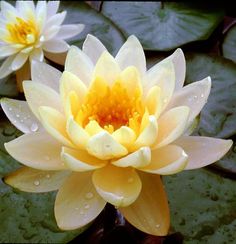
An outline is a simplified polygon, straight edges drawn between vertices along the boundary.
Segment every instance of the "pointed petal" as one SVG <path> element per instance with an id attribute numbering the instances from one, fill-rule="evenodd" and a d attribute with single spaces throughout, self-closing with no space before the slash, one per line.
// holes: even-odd
<path id="1" fill-rule="evenodd" d="M 39 122 L 33 114 L 30 109 L 27 103 L 28 102 L 23 101 L 6 98 L 2 98 L 1 101 L 1 105 L 3 110 L 13 125 L 18 129 L 24 133 L 29 133 L 34 132 L 40 130 L 40 131 L 43 129 Z"/>
<path id="2" fill-rule="evenodd" d="M 55 38 L 60 39 L 68 39 L 77 35 L 83 31 L 85 26 L 86 25 L 80 24 L 69 24 L 67 25 L 61 25 L 60 29 Z"/>
<path id="3" fill-rule="evenodd" d="M 7 151 L 10 155 L 18 161 L 27 166 L 30 167 L 41 170 L 58 170 L 65 169 L 64 163 L 61 161 L 60 154 L 62 145 L 59 143 L 45 132 L 37 132 L 33 133 L 25 134 L 9 142 L 4 144 Z"/>
<path id="4" fill-rule="evenodd" d="M 37 82 L 29 81 L 24 81 L 23 83 L 24 93 L 29 106 L 31 110 L 35 115 L 38 119 L 40 119 L 38 110 L 40 106 L 49 106 L 53 108 L 54 108 L 60 112 L 64 112 L 63 111 L 59 94 L 54 90 L 51 88 L 43 84 Z"/>
<path id="5" fill-rule="evenodd" d="M 162 175 L 168 175 L 175 174 L 183 170 L 185 167 L 187 163 L 188 157 L 187 155 L 181 147 L 174 145 L 168 145 L 166 146 L 152 151 L 152 153 L 150 163 L 146 167 L 140 168 L 139 169 L 146 172 Z"/>
<path id="6" fill-rule="evenodd" d="M 80 228 L 86 225 L 96 218 L 103 209 L 106 203 L 97 193 L 92 183 L 91 178 L 91 172 L 85 172 L 83 173 L 75 173 L 70 177 L 66 180 L 62 187 L 60 188 L 56 197 L 55 206 L 54 210 L 57 223 L 60 229 L 65 230 L 70 230 Z"/>
<path id="7" fill-rule="evenodd" d="M 192 83 L 184 87 L 173 95 L 173 97 L 168 105 L 166 110 L 168 110 L 173 107 L 182 106 L 187 106 L 190 108 L 189 123 L 193 122 L 194 118 L 198 115 L 207 101 L 207 99 L 210 93 L 211 85 L 211 81 L 210 77 L 208 77 L 200 81 Z"/>
<path id="8" fill-rule="evenodd" d="M 47 4 L 47 16 L 49 17 L 56 14 L 58 10 L 60 2 L 61 1 L 48 1 Z"/>
<path id="9" fill-rule="evenodd" d="M 15 57 L 14 55 L 9 57 L 2 63 L 2 65 L 0 67 L 0 79 L 1 79 L 7 76 L 14 71 L 11 68 L 11 64 L 13 61 Z"/>
<path id="10" fill-rule="evenodd" d="M 69 45 L 63 40 L 56 39 L 52 39 L 50 40 L 45 42 L 43 46 L 43 50 L 48 51 L 46 52 L 57 53 L 62 53 L 68 51 L 69 47 Z"/>
<path id="11" fill-rule="evenodd" d="M 36 61 L 32 61 L 31 66 L 31 73 L 32 81 L 38 82 L 50 87 L 56 91 L 58 94 L 59 92 L 59 81 L 62 74 L 60 71 L 53 67 L 45 63 L 40 62 Z"/>
<path id="12" fill-rule="evenodd" d="M 179 146 L 183 148 L 186 153 L 189 157 L 189 160 L 187 165 L 185 169 L 194 169 L 204 167 L 215 162 L 221 158 L 228 152 L 231 147 L 233 143 L 232 140 L 226 140 L 214 138 L 207 137 L 191 136 L 182 136 L 182 137 L 175 141 L 174 143 Z"/>
<path id="13" fill-rule="evenodd" d="M 93 174 L 93 178 L 92 176 L 93 183 L 97 191 L 102 197 L 104 199 L 108 202 L 116 206 L 127 206 L 133 203 L 137 198 L 141 190 L 141 182 L 139 177 L 135 170 L 131 168 L 124 168 L 116 167 L 111 165 L 107 165 L 107 166 L 97 170 Z"/>
<path id="14" fill-rule="evenodd" d="M 145 104 L 146 102 L 146 106 L 150 115 L 155 115 L 156 118 L 158 118 L 161 112 L 162 105 L 161 102 L 161 91 L 160 87 L 156 86 L 153 86 L 148 92 L 147 94 Z"/>
<path id="15" fill-rule="evenodd" d="M 44 56 L 44 54 L 42 48 L 40 47 L 41 48 L 34 49 L 31 53 L 29 57 L 31 62 L 33 61 L 31 60 L 37 60 L 35 61 L 43 62 Z"/>
<path id="16" fill-rule="evenodd" d="M 74 146 L 70 140 L 66 132 L 66 122 L 65 118 L 61 113 L 54 109 L 50 107 L 44 106 L 40 106 L 39 108 L 40 120 L 44 127 L 50 135 L 51 135 L 56 139 L 58 140 L 63 144 L 70 147 L 74 147 Z"/>
<path id="17" fill-rule="evenodd" d="M 20 69 L 24 64 L 27 60 L 28 58 L 28 54 L 20 52 L 21 53 L 16 54 L 16 55 L 13 61 L 12 60 L 11 69 L 14 71 Z"/>
<path id="18" fill-rule="evenodd" d="M 136 168 L 143 167 L 149 164 L 151 160 L 151 151 L 149 147 L 143 147 L 138 150 L 122 158 L 112 162 L 113 165 L 120 167 L 128 167 L 130 166 Z"/>
<path id="19" fill-rule="evenodd" d="M 134 131 L 130 128 L 126 126 L 121 126 L 120 128 L 116 130 L 112 133 L 112 137 L 119 143 L 124 146 L 127 147 L 131 146 L 136 138 L 136 135 Z"/>
<path id="20" fill-rule="evenodd" d="M 48 17 L 50 18 L 47 18 L 46 24 L 44 28 L 46 29 L 47 27 L 56 25 L 60 26 L 64 20 L 66 16 L 66 11 L 62 11 L 64 12 L 53 14 L 55 15 Z"/>
<path id="21" fill-rule="evenodd" d="M 0 46 L 0 58 L 3 58 L 17 53 L 17 51 L 18 53 L 20 49 L 15 47 L 11 45 L 2 45 L 4 46 Z"/>
<path id="22" fill-rule="evenodd" d="M 101 132 L 95 135 L 90 138 L 87 144 L 87 149 L 90 154 L 100 159 L 105 160 L 120 157 L 125 155 L 128 153 L 127 149 L 117 142 L 114 139 L 109 133 L 104 131 L 105 132 Z"/>
<path id="23" fill-rule="evenodd" d="M 127 221 L 129 222 L 138 229 L 146 233 L 158 236 L 163 236 L 167 235 L 170 225 L 170 215 L 169 211 L 168 202 L 163 186 L 159 175 L 144 174 L 140 172 L 139 176 L 140 175 L 142 183 L 142 190 L 137 200 L 130 206 L 123 208 L 119 209 Z"/>
<path id="24" fill-rule="evenodd" d="M 94 73 L 93 76 L 94 78 L 98 77 L 101 78 L 106 81 L 107 84 L 113 84 L 117 79 L 120 73 L 120 69 L 117 63 L 113 57 L 106 51 L 100 56 L 100 57 L 98 60 L 94 69 Z"/>
<path id="25" fill-rule="evenodd" d="M 181 136 L 184 131 L 185 130 L 189 115 L 189 108 L 185 106 L 181 106 L 172 109 L 163 114 L 158 121 L 159 129 L 157 139 L 154 148 L 159 148 L 164 146 L 174 141 L 175 140 L 180 136 Z"/>
<path id="26" fill-rule="evenodd" d="M 91 59 L 94 65 L 95 65 L 100 57 L 104 51 L 107 51 L 106 47 L 103 45 L 101 41 L 94 36 L 89 34 L 88 34 L 83 44 L 83 45 L 82 49 L 85 54 Z"/>
<path id="27" fill-rule="evenodd" d="M 121 69 L 122 70 L 123 70 L 129 66 L 134 66 L 139 70 L 141 77 L 143 77 L 146 71 L 146 60 L 144 52 L 142 46 L 137 38 L 133 35 L 127 39 L 127 40 L 120 49 L 118 53 L 115 58 Z"/>
<path id="28" fill-rule="evenodd" d="M 65 66 L 65 70 L 72 73 L 80 78 L 81 81 L 87 86 L 90 84 L 93 70 L 93 64 L 89 57 L 78 48 L 74 46 L 72 46 L 69 50 L 66 59 Z"/>
<path id="29" fill-rule="evenodd" d="M 71 173 L 68 171 L 46 171 L 38 170 L 26 167 L 23 167 L 11 173 L 5 177 L 4 178 L 4 182 L 9 185 L 22 191 L 28 192 L 32 192 L 37 193 L 54 191 L 59 189 L 63 183 L 63 182 Z"/>
<path id="30" fill-rule="evenodd" d="M 99 125 L 97 121 L 93 120 L 91 120 L 85 127 L 85 131 L 91 136 L 92 136 L 104 131 L 104 129 Z"/>
<path id="31" fill-rule="evenodd" d="M 103 167 L 105 166 L 107 162 L 103 160 L 100 160 L 92 156 L 85 151 L 76 149 L 76 150 L 64 147 L 63 147 L 61 155 L 62 157 L 62 159 L 70 170 L 79 172 L 88 171 Z"/>

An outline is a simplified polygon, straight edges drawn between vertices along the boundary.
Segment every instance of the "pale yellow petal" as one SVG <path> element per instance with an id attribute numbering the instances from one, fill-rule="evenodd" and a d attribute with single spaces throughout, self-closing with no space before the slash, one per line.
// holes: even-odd
<path id="1" fill-rule="evenodd" d="M 92 180 L 97 192 L 101 195 L 103 199 L 112 204 L 119 207 L 123 206 L 127 206 L 133 203 L 137 198 L 141 190 L 141 182 L 138 175 L 134 169 L 130 168 L 124 168 L 116 167 L 111 165 L 107 165 L 106 167 L 96 170 L 93 174 Z"/>
<path id="2" fill-rule="evenodd" d="M 185 169 L 194 169 L 204 167 L 215 162 L 221 158 L 228 152 L 231 147 L 233 143 L 232 140 L 226 140 L 215 138 L 206 137 L 198 136 L 182 136 L 182 137 L 175 141 L 174 143 L 179 146 L 183 148 L 186 153 L 189 157 L 189 160 L 187 165 Z"/>
<path id="3" fill-rule="evenodd" d="M 71 230 L 75 229 L 80 228 L 86 225 L 96 218 L 103 209 L 106 203 L 97 193 L 92 183 L 91 178 L 91 172 L 85 172 L 81 173 L 74 173 L 65 181 L 63 185 L 59 190 L 56 198 L 54 211 L 57 224 L 61 230 Z"/>
<path id="4" fill-rule="evenodd" d="M 157 149 L 153 150 L 151 154 L 151 157 L 150 164 L 145 167 L 139 168 L 140 170 L 151 173 L 162 175 L 168 175 L 175 174 L 183 170 L 187 164 L 188 158 L 188 156 L 181 147 L 174 145 L 167 145 L 167 146 Z"/>
<path id="5" fill-rule="evenodd" d="M 81 102 L 80 104 L 79 98 L 75 91 L 70 91 L 72 92 L 69 92 L 67 97 L 65 101 L 64 108 L 67 119 L 68 118 L 72 116 L 73 118 L 77 116 L 80 106 Z"/>
<path id="6" fill-rule="evenodd" d="M 137 200 L 131 205 L 127 207 L 119 209 L 127 221 L 140 230 L 146 233 L 158 236 L 163 236 L 167 235 L 170 225 L 170 216 L 167 197 L 164 189 L 159 175 L 146 174 L 140 172 L 140 176 L 142 183 L 142 190 Z"/>
<path id="7" fill-rule="evenodd" d="M 136 138 L 136 135 L 134 131 L 130 128 L 126 126 L 123 126 L 113 132 L 112 135 L 113 138 L 122 145 L 126 147 L 127 147 L 131 146 Z"/>
<path id="8" fill-rule="evenodd" d="M 87 144 L 87 149 L 90 154 L 100 159 L 105 160 L 109 159 L 116 158 L 126 155 L 128 153 L 127 149 L 117 142 L 115 140 L 109 133 L 104 131 L 105 132 L 101 132 L 95 135 L 90 138 Z"/>
<path id="9" fill-rule="evenodd" d="M 26 167 L 23 167 L 11 173 L 4 177 L 4 182 L 9 185 L 22 191 L 28 192 L 32 192 L 37 193 L 54 191 L 59 189 L 65 180 L 71 173 L 70 171 L 46 171 L 38 170 Z"/>
<path id="10" fill-rule="evenodd" d="M 145 104 L 147 108 L 150 115 L 155 115 L 156 118 L 158 118 L 161 112 L 162 105 L 161 96 L 161 91 L 160 87 L 157 86 L 153 86 L 148 92 L 146 97 Z"/>
<path id="11" fill-rule="evenodd" d="M 119 167 L 128 167 L 130 166 L 136 168 L 143 167 L 149 164 L 151 160 L 151 151 L 149 147 L 143 147 L 138 150 L 120 159 L 113 161 L 112 164 Z"/>
<path id="12" fill-rule="evenodd" d="M 60 157 L 60 153 L 61 151 L 62 145 L 49 135 L 45 132 L 37 132 L 25 134 L 9 142 L 4 144 L 7 151 L 10 155 L 18 161 L 27 166 L 30 167 L 41 170 L 58 170 L 65 169 L 64 163 L 62 161 Z"/>
<path id="13" fill-rule="evenodd" d="M 91 120 L 85 127 L 85 131 L 91 136 L 92 136 L 104 131 L 104 129 L 99 125 L 97 121 L 93 120 Z"/>
<path id="14" fill-rule="evenodd" d="M 185 106 L 181 106 L 172 109 L 163 114 L 158 121 L 159 128 L 157 140 L 156 140 L 154 148 L 159 148 L 164 146 L 172 142 L 182 135 L 186 127 L 189 115 L 189 108 Z"/>
<path id="15" fill-rule="evenodd" d="M 65 148 L 67 147 L 63 147 L 61 154 L 62 159 L 65 163 L 65 164 L 70 170 L 79 172 L 88 171 L 103 167 L 106 165 L 107 161 L 101 160 L 92 156 L 85 151 L 84 150 Z"/>

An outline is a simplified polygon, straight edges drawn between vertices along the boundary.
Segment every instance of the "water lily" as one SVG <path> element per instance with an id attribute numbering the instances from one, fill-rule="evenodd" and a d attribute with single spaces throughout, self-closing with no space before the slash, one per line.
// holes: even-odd
<path id="1" fill-rule="evenodd" d="M 62 24 L 66 16 L 66 11 L 59 13 L 57 13 L 59 6 L 59 1 L 40 1 L 35 5 L 33 1 L 16 1 L 16 6 L 14 7 L 10 4 L 4 1 L 1 1 L 0 24 L 0 59 L 6 58 L 0 68 L 0 79 L 5 77 L 14 71 L 16 71 L 19 89 L 21 90 L 21 84 L 22 78 L 27 77 L 29 72 L 29 62 L 36 60 L 42 62 L 45 56 L 55 62 L 63 64 L 65 55 L 69 47 L 69 46 L 64 40 L 72 37 L 80 33 L 85 26 L 81 24 L 63 25 Z"/>
<path id="2" fill-rule="evenodd" d="M 88 35 L 81 50 L 73 45 L 68 52 L 63 73 L 44 63 L 32 62 L 32 80 L 22 82 L 27 102 L 5 98 L 1 100 L 2 107 L 11 122 L 25 134 L 5 144 L 7 152 L 25 166 L 5 177 L 6 183 L 23 191 L 32 192 L 45 192 L 58 190 L 55 203 L 55 216 L 58 226 L 64 230 L 80 228 L 95 219 L 102 210 L 107 202 L 117 207 L 128 221 L 137 228 L 147 233 L 163 236 L 168 233 L 170 222 L 168 203 L 160 175 L 171 175 L 181 171 L 203 167 L 217 161 L 228 151 L 232 144 L 232 140 L 227 140 L 189 135 L 189 129 L 206 102 L 210 92 L 211 82 L 209 77 L 183 87 L 185 76 L 185 60 L 182 50 L 178 49 L 170 56 L 147 70 L 144 52 L 140 43 L 135 36 L 130 36 L 114 58 L 109 53 L 101 42 L 94 36 Z"/>

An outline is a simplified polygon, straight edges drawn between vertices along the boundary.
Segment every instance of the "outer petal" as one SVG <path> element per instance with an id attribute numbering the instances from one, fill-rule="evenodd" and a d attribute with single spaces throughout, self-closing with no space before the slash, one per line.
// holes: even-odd
<path id="1" fill-rule="evenodd" d="M 14 126 L 18 129 L 25 133 L 29 133 L 44 129 L 42 127 L 31 111 L 27 103 L 28 102 L 23 101 L 6 98 L 2 98 L 1 100 L 1 104 L 2 108 L 9 119 Z"/>
<path id="2" fill-rule="evenodd" d="M 188 120 L 189 112 L 189 108 L 185 106 L 181 106 L 172 109 L 166 112 L 158 121 L 159 128 L 157 140 L 155 144 L 154 148 L 159 148 L 168 144 L 172 142 L 178 138 L 184 131 L 186 127 L 186 124 Z"/>
<path id="3" fill-rule="evenodd" d="M 47 3 L 47 16 L 49 17 L 57 13 L 59 7 L 60 1 L 50 1 L 48 2 Z"/>
<path id="4" fill-rule="evenodd" d="M 89 34 L 88 34 L 83 44 L 83 45 L 82 49 L 85 54 L 91 59 L 94 64 L 95 65 L 100 57 L 104 51 L 107 51 L 106 47 L 103 45 L 101 41 L 94 36 Z"/>
<path id="5" fill-rule="evenodd" d="M 9 142 L 4 144 L 7 151 L 11 156 L 26 166 L 41 170 L 58 170 L 65 169 L 64 163 L 60 160 L 60 154 L 62 145 L 55 140 L 45 132 L 36 132 L 31 134 L 25 134 Z"/>
<path id="6" fill-rule="evenodd" d="M 43 50 L 48 51 L 46 52 L 57 53 L 62 53 L 68 51 L 69 47 L 69 45 L 63 40 L 56 39 L 52 39 L 50 40 L 45 42 L 43 46 Z"/>
<path id="7" fill-rule="evenodd" d="M 175 93 L 173 97 L 168 105 L 166 110 L 167 110 L 173 107 L 180 106 L 187 106 L 190 108 L 189 123 L 193 122 L 194 118 L 198 115 L 205 104 L 209 95 L 211 86 L 211 81 L 210 77 L 208 77 L 200 81 L 192 83 L 191 84 L 186 86 L 182 89 Z"/>
<path id="8" fill-rule="evenodd" d="M 84 171 L 88 171 L 103 167 L 105 166 L 107 162 L 103 160 L 100 160 L 90 155 L 85 151 L 76 149 L 76 150 L 64 147 L 63 147 L 61 155 L 62 157 L 62 159 L 68 167 L 70 169 L 73 171 L 83 172 Z"/>
<path id="9" fill-rule="evenodd" d="M 41 48 L 34 49 L 31 53 L 29 57 L 30 57 L 30 58 L 31 63 L 33 59 L 34 60 L 38 61 L 43 62 L 44 54 L 42 48 L 40 47 Z"/>
<path id="10" fill-rule="evenodd" d="M 136 168 L 143 167 L 149 164 L 151 160 L 151 151 L 149 147 L 143 147 L 138 150 L 122 158 L 112 162 L 113 165 L 120 167 L 128 167 L 130 166 Z"/>
<path id="11" fill-rule="evenodd" d="M 0 67 L 0 79 L 4 78 L 5 77 L 14 71 L 11 68 L 11 64 L 13 61 L 15 57 L 14 55 L 9 57 L 2 63 L 2 65 Z"/>
<path id="12" fill-rule="evenodd" d="M 27 60 L 28 59 L 28 55 L 27 53 L 23 53 L 21 52 L 17 54 L 12 62 L 11 67 L 12 70 L 14 71 L 20 69 L 24 64 Z"/>
<path id="13" fill-rule="evenodd" d="M 168 175 L 177 173 L 183 170 L 185 167 L 187 163 L 188 157 L 187 155 L 181 147 L 174 145 L 168 145 L 166 146 L 152 151 L 150 162 L 146 167 L 140 168 L 139 169 L 146 172 L 158 174 L 163 175 Z"/>
<path id="14" fill-rule="evenodd" d="M 93 70 L 93 64 L 92 62 L 85 53 L 84 53 L 78 48 L 74 46 L 72 46 L 69 51 L 66 58 L 65 66 L 65 70 L 72 73 L 80 78 L 84 83 L 84 84 L 88 86 L 90 84 Z"/>
<path id="15" fill-rule="evenodd" d="M 68 39 L 77 35 L 82 32 L 85 26 L 82 24 L 71 24 L 67 25 L 61 25 L 60 29 L 56 36 L 57 39 Z"/>
<path id="16" fill-rule="evenodd" d="M 32 61 L 31 64 L 31 76 L 33 81 L 38 82 L 50 87 L 56 91 L 57 92 L 59 92 L 59 81 L 62 74 L 60 71 L 49 65 L 48 64 L 36 61 Z"/>
<path id="17" fill-rule="evenodd" d="M 116 158 L 126 155 L 128 153 L 127 149 L 117 142 L 114 139 L 108 132 L 104 131 L 95 135 L 90 138 L 87 144 L 87 149 L 90 154 L 100 159 L 105 160 Z"/>
<path id="18" fill-rule="evenodd" d="M 135 66 L 139 71 L 141 75 L 143 77 L 146 71 L 146 61 L 144 52 L 142 46 L 137 38 L 133 35 L 127 39 L 127 40 L 120 49 L 115 58 L 121 69 L 122 70 L 128 67 L 129 66 Z"/>
<path id="19" fill-rule="evenodd" d="M 102 197 L 104 199 L 108 202 L 116 206 L 127 206 L 133 203 L 137 198 L 141 190 L 141 182 L 138 175 L 133 168 L 123 168 L 117 167 L 110 165 L 106 166 L 106 167 L 96 170 L 93 174 L 92 180 L 95 187 L 97 191 Z"/>
<path id="20" fill-rule="evenodd" d="M 233 143 L 232 140 L 226 140 L 214 138 L 207 137 L 191 136 L 182 136 L 182 137 L 175 141 L 174 143 L 182 147 L 189 157 L 189 160 L 187 165 L 185 169 L 193 169 L 200 168 L 206 166 L 215 162 L 225 155 L 229 150 Z"/>
<path id="21" fill-rule="evenodd" d="M 17 48 L 12 45 L 2 45 L 4 46 L 0 46 L 0 58 L 3 58 L 14 54 L 18 52 L 19 50 L 19 48 Z"/>
<path id="22" fill-rule="evenodd" d="M 170 225 L 170 215 L 169 211 L 167 198 L 159 175 L 155 175 L 140 173 L 140 175 L 142 182 L 142 190 L 137 200 L 130 206 L 123 208 L 119 209 L 126 219 L 134 226 L 140 230 L 149 234 L 160 236 L 164 236 L 168 234 L 168 230 Z"/>
<path id="23" fill-rule="evenodd" d="M 57 13 L 47 19 L 46 24 L 44 28 L 46 29 L 46 28 L 51 26 L 58 25 L 60 26 L 64 20 L 66 16 L 66 11 L 64 11 L 60 13 Z"/>
<path id="24" fill-rule="evenodd" d="M 70 147 L 74 147 L 74 146 L 70 140 L 66 132 L 66 121 L 64 117 L 61 113 L 54 109 L 50 107 L 45 106 L 41 106 L 39 109 L 40 119 L 44 127 L 48 132 L 51 135 L 56 139 L 60 141 L 61 143 Z"/>
<path id="25" fill-rule="evenodd" d="M 20 189 L 21 191 L 30 192 L 34 192 L 38 193 L 43 192 L 48 192 L 52 191 L 57 190 L 60 188 L 63 183 L 63 181 L 72 173 L 69 171 L 48 171 L 36 170 L 31 168 L 25 167 L 23 167 L 19 169 L 10 174 L 5 177 L 4 178 L 4 182 L 13 187 L 16 188 Z"/>
<path id="26" fill-rule="evenodd" d="M 61 112 L 63 111 L 59 94 L 57 93 L 51 88 L 43 84 L 37 82 L 29 81 L 24 81 L 23 84 L 24 91 L 26 99 L 31 110 L 35 115 L 38 119 L 39 118 L 39 114 L 38 109 L 40 106 L 49 106 Z"/>
<path id="27" fill-rule="evenodd" d="M 91 172 L 85 172 L 83 173 L 75 173 L 70 177 L 65 182 L 59 190 L 56 198 L 54 212 L 55 210 L 55 217 L 58 225 L 60 229 L 66 230 L 70 230 L 80 228 L 84 226 L 89 223 L 96 218 L 105 206 L 106 202 L 98 195 L 91 181 Z"/>

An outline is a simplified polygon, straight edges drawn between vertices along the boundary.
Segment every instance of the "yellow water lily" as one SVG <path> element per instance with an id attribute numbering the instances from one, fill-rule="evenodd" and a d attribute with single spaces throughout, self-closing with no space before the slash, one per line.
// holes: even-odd
<path id="1" fill-rule="evenodd" d="M 0 79 L 5 77 L 14 71 L 17 71 L 17 76 L 20 89 L 21 86 L 22 77 L 26 77 L 29 69 L 28 61 L 37 60 L 42 62 L 45 56 L 49 59 L 61 64 L 64 60 L 65 52 L 67 52 L 69 45 L 64 40 L 72 37 L 78 34 L 83 30 L 84 26 L 83 24 L 63 25 L 62 24 L 66 16 L 66 11 L 59 13 L 57 13 L 59 6 L 59 1 L 38 1 L 36 6 L 33 1 L 16 1 L 16 6 L 14 7 L 10 4 L 2 0 L 0 6 L 1 7 L 0 18 L 0 59 L 7 58 L 2 64 L 0 68 Z"/>
<path id="2" fill-rule="evenodd" d="M 231 147 L 233 141 L 206 137 L 189 136 L 189 129 L 206 102 L 210 91 L 211 81 L 209 77 L 183 87 L 185 76 L 185 60 L 182 50 L 178 49 L 169 57 L 147 70 L 144 52 L 140 43 L 135 36 L 130 36 L 114 58 L 96 37 L 88 35 L 81 50 L 73 45 L 68 52 L 63 73 L 44 63 L 32 62 L 32 80 L 22 82 L 27 102 L 4 98 L 1 102 L 3 110 L 14 125 L 25 134 L 5 144 L 6 149 L 11 156 L 26 166 L 5 177 L 6 183 L 23 191 L 32 192 L 44 192 L 58 190 L 55 203 L 55 216 L 58 226 L 64 230 L 80 228 L 95 219 L 102 210 L 107 202 L 117 207 L 128 221 L 137 228 L 147 233 L 162 236 L 168 233 L 170 222 L 168 203 L 160 175 L 171 175 L 181 171 L 203 167 L 220 159 Z"/>

